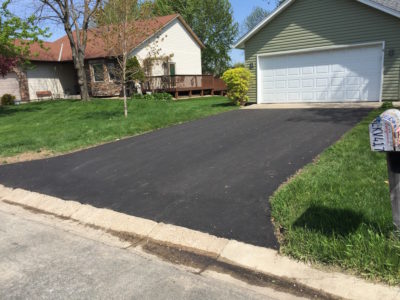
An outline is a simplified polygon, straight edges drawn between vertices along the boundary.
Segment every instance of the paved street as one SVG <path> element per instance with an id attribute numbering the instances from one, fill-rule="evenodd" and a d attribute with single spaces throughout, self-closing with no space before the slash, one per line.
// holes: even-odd
<path id="1" fill-rule="evenodd" d="M 89 238 L 78 235 L 69 227 L 65 230 L 58 225 L 63 222 L 56 219 L 53 225 L 40 221 L 47 216 L 34 215 L 34 220 L 5 212 L 0 205 L 0 299 L 163 299 L 294 299 L 293 296 L 281 293 L 258 291 L 223 280 L 219 280 L 203 274 L 199 276 L 189 269 L 169 264 L 151 256 L 131 250 L 127 250 L 105 244 L 96 240 L 97 235 L 104 241 L 104 236 L 97 234 L 93 235 Z M 82 232 L 87 232 L 92 229 L 83 227 Z M 31 215 L 22 211 L 23 215 Z"/>
<path id="2" fill-rule="evenodd" d="M 261 246 L 277 249 L 278 245 L 270 218 L 268 199 L 283 182 L 337 140 L 363 118 L 371 110 L 366 108 L 319 109 L 238 110 L 167 128 L 64 156 L 0 167 L 0 183 L 12 187 L 16 187 L 79 202 L 161 222 L 177 225 L 223 237 Z"/>

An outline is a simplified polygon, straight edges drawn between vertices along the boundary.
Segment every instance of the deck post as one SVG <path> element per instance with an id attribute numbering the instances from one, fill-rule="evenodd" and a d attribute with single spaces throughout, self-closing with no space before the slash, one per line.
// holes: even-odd
<path id="1" fill-rule="evenodd" d="M 211 92 L 211 96 L 214 96 L 214 89 L 212 89 Z"/>
<path id="2" fill-rule="evenodd" d="M 189 97 L 192 97 L 192 90 L 189 90 Z"/>
<path id="3" fill-rule="evenodd" d="M 175 98 L 178 99 L 179 95 L 179 93 L 176 89 L 175 94 Z"/>
<path id="4" fill-rule="evenodd" d="M 201 90 L 201 96 L 204 96 L 204 90 Z"/>

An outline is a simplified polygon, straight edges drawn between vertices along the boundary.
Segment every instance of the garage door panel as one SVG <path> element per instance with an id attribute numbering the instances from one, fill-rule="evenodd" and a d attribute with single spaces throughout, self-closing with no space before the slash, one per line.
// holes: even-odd
<path id="1" fill-rule="evenodd" d="M 357 47 L 346 49 L 267 57 L 259 59 L 260 67 L 261 84 L 259 102 L 307 102 L 320 101 L 324 102 L 343 101 L 379 101 L 382 76 L 382 49 L 380 45 L 364 47 Z"/>

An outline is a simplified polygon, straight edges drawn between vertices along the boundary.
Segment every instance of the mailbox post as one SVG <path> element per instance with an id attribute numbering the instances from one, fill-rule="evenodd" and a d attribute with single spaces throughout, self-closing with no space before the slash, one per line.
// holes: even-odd
<path id="1" fill-rule="evenodd" d="M 372 122 L 369 126 L 371 149 L 376 152 L 386 152 L 387 158 L 388 173 L 389 177 L 390 195 L 392 207 L 393 222 L 397 229 L 400 230 L 400 111 L 396 109 L 390 109 L 383 113 Z"/>

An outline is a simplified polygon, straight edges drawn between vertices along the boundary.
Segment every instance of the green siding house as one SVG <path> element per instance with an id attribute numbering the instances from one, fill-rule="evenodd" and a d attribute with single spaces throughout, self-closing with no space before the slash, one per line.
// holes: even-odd
<path id="1" fill-rule="evenodd" d="M 397 101 L 400 97 L 400 0 L 288 0 L 236 43 L 235 48 L 245 50 L 246 65 L 253 74 L 249 95 L 251 100 L 260 103 L 324 102 Z"/>

